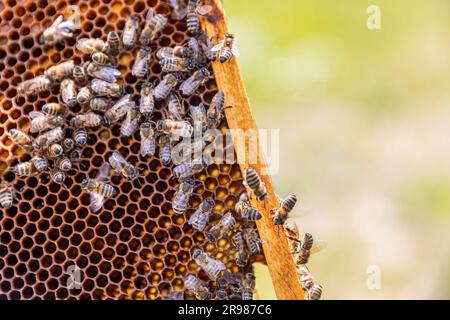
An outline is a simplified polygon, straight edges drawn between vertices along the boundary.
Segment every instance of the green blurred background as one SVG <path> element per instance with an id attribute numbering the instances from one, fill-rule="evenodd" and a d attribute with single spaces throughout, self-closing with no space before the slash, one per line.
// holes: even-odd
<path id="1" fill-rule="evenodd" d="M 316 279 L 325 287 L 323 299 L 367 299 L 450 298 L 450 40 L 450 0 L 380 0 L 374 1 L 352 0 L 337 1 L 331 0 L 224 0 L 232 32 L 236 35 L 241 54 L 240 63 L 259 128 L 281 128 L 280 171 L 272 178 L 281 197 L 295 192 L 301 199 L 294 215 L 301 228 L 328 242 L 328 249 L 312 257 L 309 265 Z M 381 30 L 369 30 L 366 25 L 368 6 L 373 4 L 381 8 Z M 275 298 L 266 270 L 259 268 L 259 296 L 265 298 Z M 366 283 L 369 276 L 367 268 L 374 265 L 381 270 L 381 289 L 369 290 Z"/>

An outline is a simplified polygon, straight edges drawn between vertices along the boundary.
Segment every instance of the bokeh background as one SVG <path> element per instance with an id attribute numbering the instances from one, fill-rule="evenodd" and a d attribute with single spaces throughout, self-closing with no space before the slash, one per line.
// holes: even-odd
<path id="1" fill-rule="evenodd" d="M 259 128 L 281 128 L 280 171 L 272 178 L 281 197 L 295 192 L 301 200 L 294 215 L 301 228 L 328 242 L 328 249 L 312 257 L 309 267 L 324 289 L 323 299 L 446 299 L 450 296 L 450 0 L 378 0 L 374 1 L 352 0 L 339 1 L 329 0 L 225 0 L 225 7 L 241 53 L 240 63 Z M 381 8 L 381 31 L 370 30 L 366 27 L 367 7 L 373 3 Z M 369 266 L 378 266 L 381 272 L 381 289 L 369 290 L 366 284 Z M 259 297 L 275 298 L 265 269 L 260 267 L 257 271 L 267 280 L 258 282 Z"/>

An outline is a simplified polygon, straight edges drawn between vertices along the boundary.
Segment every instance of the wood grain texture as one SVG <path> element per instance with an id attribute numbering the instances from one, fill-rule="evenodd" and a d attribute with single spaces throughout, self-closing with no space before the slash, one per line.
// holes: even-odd
<path id="1" fill-rule="evenodd" d="M 239 144 L 241 137 L 235 131 L 231 130 L 238 161 L 243 175 L 249 166 L 253 168 L 259 173 L 267 188 L 269 196 L 268 201 L 262 202 L 252 199 L 252 205 L 258 209 L 263 214 L 263 218 L 257 222 L 260 237 L 265 241 L 263 248 L 277 298 L 284 300 L 296 300 L 304 298 L 302 289 L 297 276 L 296 269 L 288 248 L 288 243 L 281 226 L 275 226 L 272 220 L 271 209 L 279 206 L 277 198 L 269 175 L 263 173 L 268 172 L 267 163 L 258 143 L 259 160 L 249 164 L 249 154 L 254 146 Z M 216 62 L 212 64 L 215 77 L 219 90 L 224 92 L 226 99 L 226 106 L 230 107 L 225 110 L 229 129 L 250 129 L 257 130 L 256 124 L 252 114 L 249 101 L 241 74 L 237 59 L 233 58 L 230 62 L 223 64 Z M 213 10 L 201 19 L 201 23 L 209 36 L 217 36 L 215 43 L 223 38 L 229 31 L 223 6 L 220 0 L 205 0 L 204 3 L 213 6 Z"/>

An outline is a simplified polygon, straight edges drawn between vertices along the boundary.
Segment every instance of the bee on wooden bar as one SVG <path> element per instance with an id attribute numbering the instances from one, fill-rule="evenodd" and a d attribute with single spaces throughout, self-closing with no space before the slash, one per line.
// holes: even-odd
<path id="1" fill-rule="evenodd" d="M 201 203 L 199 207 L 193 214 L 188 221 L 188 223 L 192 225 L 194 229 L 199 230 L 197 231 L 203 232 L 204 228 L 205 228 L 207 223 L 208 223 L 209 217 L 215 204 L 215 201 L 211 198 L 207 198 Z"/>
<path id="2" fill-rule="evenodd" d="M 224 117 L 224 108 L 225 98 L 224 93 L 220 91 L 216 93 L 216 94 L 213 98 L 209 107 L 207 111 L 206 119 L 207 127 L 211 129 L 213 129 L 218 128 Z"/>
<path id="3" fill-rule="evenodd" d="M 226 236 L 231 232 L 236 224 L 236 221 L 231 212 L 228 212 L 224 215 L 223 215 L 219 222 L 213 226 L 212 226 L 210 230 L 206 232 L 206 237 L 209 241 L 213 243 L 217 242 L 217 240 Z"/>
<path id="4" fill-rule="evenodd" d="M 202 162 L 202 161 L 193 160 L 193 161 L 181 163 L 173 168 L 173 176 L 181 180 L 184 180 L 193 176 L 196 174 L 201 172 L 205 167 L 205 166 Z"/>
<path id="5" fill-rule="evenodd" d="M 298 269 L 297 267 L 297 272 L 304 291 L 305 291 L 309 300 L 319 300 L 321 297 L 323 289 L 321 285 L 317 283 L 316 282 L 314 278 L 310 272 L 306 267 L 299 267 Z"/>
<path id="6" fill-rule="evenodd" d="M 212 298 L 212 294 L 202 281 L 199 278 L 192 274 L 188 274 L 184 279 L 184 284 L 188 292 L 194 295 L 197 299 L 202 300 L 209 300 Z"/>
<path id="7" fill-rule="evenodd" d="M 14 200 L 18 200 L 18 198 L 15 191 L 13 186 L 4 182 L 0 184 L 0 205 L 4 208 L 6 209 L 11 207 L 14 201 Z"/>
<path id="8" fill-rule="evenodd" d="M 264 183 L 261 180 L 259 176 L 255 170 L 251 168 L 247 168 L 245 175 L 245 179 L 244 184 L 248 186 L 252 191 L 252 193 L 256 196 L 258 200 L 262 201 L 267 199 L 268 195 L 267 194 L 267 190 Z"/>
<path id="9" fill-rule="evenodd" d="M 211 38 L 207 36 L 207 34 L 202 30 L 201 29 L 198 35 L 197 34 L 197 38 L 199 41 L 200 47 L 202 48 L 203 54 L 209 61 L 214 61 L 216 58 L 216 52 L 212 51 L 212 49 L 214 46 L 212 43 Z"/>
<path id="10" fill-rule="evenodd" d="M 17 88 L 17 91 L 19 95 L 36 95 L 42 92 L 49 91 L 52 84 L 51 80 L 46 76 L 45 75 L 41 75 L 26 81 L 20 83 Z"/>
<path id="11" fill-rule="evenodd" d="M 132 136 L 138 127 L 138 124 L 140 120 L 141 116 L 140 112 L 139 111 L 136 107 L 132 108 L 129 108 L 127 112 L 126 116 L 121 126 L 120 131 L 122 135 L 122 136 L 127 137 Z"/>
<path id="12" fill-rule="evenodd" d="M 125 26 L 122 35 L 122 43 L 124 48 L 126 49 L 130 49 L 134 47 L 135 46 L 138 39 L 138 35 L 140 32 L 140 20 L 138 16 L 136 15 L 132 15 L 130 16 L 129 16 L 125 24 Z"/>
<path id="13" fill-rule="evenodd" d="M 87 82 L 87 74 L 85 68 L 81 66 L 74 66 L 72 74 L 73 78 L 78 85 L 82 86 L 86 84 Z"/>
<path id="14" fill-rule="evenodd" d="M 48 160 L 44 157 L 37 155 L 31 159 L 31 161 L 36 169 L 38 170 L 36 171 L 42 172 L 46 171 L 49 169 L 49 165 Z"/>
<path id="15" fill-rule="evenodd" d="M 112 122 L 116 122 L 123 118 L 127 113 L 129 109 L 137 107 L 136 106 L 135 102 L 131 99 L 131 95 L 125 95 L 120 99 L 110 108 L 106 111 L 105 116 Z"/>
<path id="16" fill-rule="evenodd" d="M 124 178 L 129 179 L 133 179 L 138 177 L 140 173 L 141 170 L 137 167 L 134 166 L 125 160 L 125 158 L 119 153 L 115 151 L 114 151 L 108 159 L 109 163 L 115 172 L 123 176 Z"/>
<path id="17" fill-rule="evenodd" d="M 283 225 L 286 221 L 290 212 L 292 211 L 295 206 L 297 202 L 297 198 L 295 195 L 291 195 L 286 198 L 286 199 L 282 200 L 280 204 L 280 208 L 276 209 L 273 209 L 272 211 L 274 215 L 273 220 L 276 225 Z"/>
<path id="18" fill-rule="evenodd" d="M 153 86 L 151 83 L 147 83 L 142 85 L 140 92 L 140 96 L 139 109 L 140 112 L 144 117 L 149 118 L 152 114 L 154 109 L 155 103 L 153 94 L 154 92 Z"/>
<path id="19" fill-rule="evenodd" d="M 105 116 L 101 115 L 92 112 L 88 112 L 83 114 L 79 114 L 72 118 L 70 122 L 71 127 L 76 128 L 85 127 L 83 128 L 90 127 L 96 127 L 101 125 L 105 125 L 109 123 L 109 121 Z"/>
<path id="20" fill-rule="evenodd" d="M 13 143 L 25 149 L 26 150 L 30 150 L 32 146 L 32 140 L 30 136 L 21 130 L 19 129 L 10 129 L 8 133 L 9 138 L 11 139 Z"/>
<path id="21" fill-rule="evenodd" d="M 76 47 L 78 50 L 85 54 L 89 54 L 90 55 L 96 52 L 102 52 L 105 47 L 106 43 L 102 40 L 98 38 L 81 38 L 77 40 Z"/>
<path id="22" fill-rule="evenodd" d="M 62 126 L 65 122 L 64 118 L 60 116 L 55 116 L 47 115 L 41 112 L 37 111 L 31 111 L 28 116 L 32 119 L 30 127 L 30 131 L 31 133 L 35 133 L 44 131 L 58 127 Z"/>
<path id="23" fill-rule="evenodd" d="M 150 47 L 142 47 L 137 53 L 136 58 L 131 71 L 132 75 L 138 78 L 144 78 L 147 74 L 149 70 L 149 66 L 151 57 L 151 51 Z"/>
<path id="24" fill-rule="evenodd" d="M 231 34 L 227 34 L 222 41 L 218 44 L 212 47 L 211 50 L 212 52 L 216 52 L 220 62 L 223 63 L 230 61 L 233 57 L 239 57 L 239 52 L 237 49 L 235 42 L 234 36 Z"/>
<path id="25" fill-rule="evenodd" d="M 169 96 L 169 95 L 172 91 L 177 85 L 178 84 L 178 80 L 175 75 L 171 74 L 168 74 L 164 76 L 162 81 L 156 86 L 154 92 L 154 96 L 157 101 L 163 100 Z"/>
<path id="26" fill-rule="evenodd" d="M 166 24 L 167 24 L 168 20 L 166 16 L 162 14 L 156 14 L 155 16 L 153 9 L 149 8 L 148 12 L 147 12 L 145 24 L 144 28 L 141 33 L 139 40 L 142 45 L 147 46 L 156 39 L 156 36 L 162 31 Z"/>
<path id="27" fill-rule="evenodd" d="M 89 76 L 111 83 L 113 83 L 117 82 L 117 76 L 118 78 L 121 74 L 121 73 L 118 69 L 108 65 L 99 65 L 91 62 L 87 64 L 86 71 Z"/>
<path id="28" fill-rule="evenodd" d="M 112 101 L 104 97 L 93 97 L 89 102 L 89 103 L 91 110 L 95 111 L 106 112 L 111 106 Z"/>
<path id="29" fill-rule="evenodd" d="M 248 223 L 244 223 L 242 229 L 243 235 L 250 253 L 251 255 L 255 255 L 261 253 L 261 249 L 260 244 L 264 242 L 259 238 L 259 237 L 255 228 L 251 227 Z"/>
<path id="30" fill-rule="evenodd" d="M 235 205 L 235 209 L 236 213 L 240 214 L 243 219 L 246 219 L 254 221 L 259 220 L 262 218 L 262 214 L 258 211 L 256 209 L 252 208 L 250 202 L 249 204 L 247 193 L 245 192 L 240 195 L 239 200 Z"/>
<path id="31" fill-rule="evenodd" d="M 140 153 L 142 157 L 144 157 L 148 155 L 153 156 L 155 155 L 156 151 L 156 139 L 154 130 L 151 123 L 149 122 L 145 122 L 141 124 L 140 129 L 141 146 Z"/>
<path id="32" fill-rule="evenodd" d="M 163 165 L 169 165 L 172 159 L 172 147 L 170 139 L 168 135 L 164 134 L 163 134 L 159 136 L 158 140 L 159 152 L 159 156 Z"/>
<path id="33" fill-rule="evenodd" d="M 79 91 L 77 95 L 77 102 L 82 105 L 85 104 L 89 103 L 92 98 L 93 98 L 93 94 L 92 90 L 89 87 L 85 86 L 87 87 L 82 87 Z"/>
<path id="34" fill-rule="evenodd" d="M 238 252 L 237 256 L 236 261 L 235 260 L 237 266 L 242 268 L 246 266 L 248 262 L 249 258 L 249 255 L 246 247 L 246 243 L 243 236 L 242 232 L 238 230 L 234 234 L 232 238 L 232 242 L 236 248 L 237 252 Z"/>
<path id="35" fill-rule="evenodd" d="M 42 106 L 42 112 L 48 115 L 56 116 L 59 115 L 63 115 L 65 114 L 67 110 L 65 106 L 65 105 L 57 103 L 48 103 Z"/>
<path id="36" fill-rule="evenodd" d="M 312 235 L 306 232 L 301 240 L 300 239 L 288 236 L 288 239 L 291 243 L 291 247 L 293 247 L 292 254 L 293 254 L 294 262 L 298 265 L 302 265 L 308 263 L 311 254 L 318 252 L 322 250 L 327 246 L 326 242 L 322 241 L 315 241 Z"/>
<path id="37" fill-rule="evenodd" d="M 192 194 L 195 187 L 195 183 L 194 180 L 190 179 L 185 179 L 180 185 L 175 193 L 174 198 L 172 203 L 172 207 L 176 215 L 180 215 L 184 213 L 186 210 L 188 206 L 190 197 Z"/>
<path id="38" fill-rule="evenodd" d="M 103 205 L 106 198 L 114 197 L 117 193 L 117 191 L 111 184 L 107 183 L 109 176 L 109 174 L 111 167 L 106 163 L 100 167 L 99 171 L 94 179 L 84 179 L 81 183 L 81 188 L 89 193 L 90 197 L 90 208 L 94 213 L 99 211 Z"/>
<path id="39" fill-rule="evenodd" d="M 51 67 L 44 71 L 44 75 L 48 77 L 51 81 L 60 81 L 65 78 L 72 75 L 74 67 L 75 67 L 74 61 L 70 60 L 63 62 Z"/>
<path id="40" fill-rule="evenodd" d="M 19 163 L 13 167 L 13 172 L 17 175 L 23 177 L 28 177 L 38 173 L 37 169 L 36 168 L 33 163 L 34 162 L 29 161 L 27 162 Z"/>
<path id="41" fill-rule="evenodd" d="M 202 5 L 202 0 L 189 0 L 188 4 L 187 9 L 186 21 L 188 30 L 190 33 L 195 35 L 199 33 L 200 28 L 200 24 L 198 15 L 205 15 L 209 13 L 212 9 L 212 6 L 208 5 Z"/>
<path id="42" fill-rule="evenodd" d="M 243 287 L 242 299 L 245 300 L 253 300 L 253 294 L 255 287 L 255 282 L 256 278 L 254 274 L 252 272 L 248 272 L 244 274 Z"/>
<path id="43" fill-rule="evenodd" d="M 118 84 L 114 83 L 110 83 L 103 80 L 97 79 L 93 79 L 91 82 L 91 87 L 92 89 L 97 95 L 110 97 L 117 98 L 123 95 L 124 91 L 123 87 Z"/>
<path id="44" fill-rule="evenodd" d="M 211 280 L 215 281 L 225 272 L 226 268 L 225 264 L 209 256 L 203 251 L 199 249 L 194 249 L 192 256 L 195 262 L 206 272 L 208 276 Z"/>
<path id="45" fill-rule="evenodd" d="M 75 107 L 77 104 L 77 93 L 75 81 L 71 79 L 65 78 L 61 83 L 61 87 L 60 85 L 61 91 L 61 96 L 63 101 L 71 108 Z"/>
<path id="46" fill-rule="evenodd" d="M 192 95 L 199 87 L 207 81 L 210 76 L 210 72 L 205 68 L 203 68 L 193 73 L 191 77 L 190 77 L 186 80 L 180 85 L 180 91 L 181 91 L 183 95 L 188 96 Z"/>
<path id="47" fill-rule="evenodd" d="M 76 23 L 75 19 L 69 18 L 68 20 L 64 20 L 64 16 L 60 15 L 55 20 L 51 25 L 51 26 L 47 28 L 39 38 L 39 42 L 42 44 L 53 44 L 58 42 L 62 42 L 64 39 L 74 37 L 74 31 L 78 30 L 79 28 Z"/>

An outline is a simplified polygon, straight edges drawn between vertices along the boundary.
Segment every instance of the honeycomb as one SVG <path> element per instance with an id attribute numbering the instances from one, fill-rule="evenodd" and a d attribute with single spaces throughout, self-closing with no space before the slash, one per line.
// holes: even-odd
<path id="1" fill-rule="evenodd" d="M 86 37 L 106 39 L 107 32 L 115 30 L 121 33 L 128 15 L 137 13 L 144 22 L 147 8 L 154 8 L 157 13 L 167 14 L 171 10 L 163 1 L 155 0 L 5 0 L 0 2 L 0 174 L 2 182 L 12 183 L 20 199 L 9 209 L 0 208 L 0 299 L 156 299 L 165 297 L 172 292 L 184 290 L 183 277 L 192 272 L 207 282 L 207 276 L 190 257 L 195 247 L 203 248 L 208 254 L 225 263 L 229 272 L 242 272 L 234 263 L 236 252 L 228 239 L 221 239 L 216 246 L 206 241 L 204 234 L 194 230 L 186 221 L 204 198 L 212 196 L 216 199 L 215 211 L 221 214 L 234 207 L 239 194 L 244 190 L 240 169 L 236 163 L 212 165 L 195 177 L 200 183 L 190 200 L 190 209 L 182 216 L 174 216 L 170 202 L 179 183 L 171 176 L 172 165 L 164 166 L 158 157 L 141 158 L 138 132 L 131 138 L 120 137 L 120 124 L 90 129 L 88 143 L 83 150 L 83 158 L 67 178 L 62 186 L 52 182 L 47 172 L 28 178 L 17 177 L 9 168 L 21 162 L 30 160 L 30 156 L 11 142 L 6 133 L 13 128 L 27 129 L 30 124 L 28 114 L 34 110 L 39 111 L 44 103 L 61 101 L 57 91 L 41 93 L 37 96 L 17 96 L 17 84 L 41 74 L 50 66 L 70 59 L 79 64 L 89 58 L 75 49 L 76 38 Z M 78 184 L 87 177 L 93 177 L 113 150 L 118 150 L 128 161 L 144 170 L 145 184 L 136 180 L 128 181 L 119 176 L 112 177 L 111 183 L 120 191 L 116 197 L 108 199 L 99 213 L 93 214 L 89 209 L 89 197 Z M 81 12 L 81 33 L 75 38 L 65 40 L 64 44 L 40 45 L 38 41 L 40 34 L 59 14 L 66 14 L 70 5 L 77 5 Z M 120 53 L 119 63 L 123 78 L 119 81 L 136 100 L 142 82 L 130 74 L 136 50 Z M 174 46 L 188 39 L 186 23 L 170 19 L 157 42 L 157 46 Z M 188 99 L 193 106 L 201 102 L 208 105 L 217 90 L 215 80 L 211 79 Z M 68 289 L 69 268 L 75 265 L 81 270 L 81 288 Z M 161 69 L 153 53 L 150 81 L 162 79 Z M 156 103 L 155 120 L 161 118 L 162 103 Z M 225 119 L 220 130 L 227 130 Z"/>

